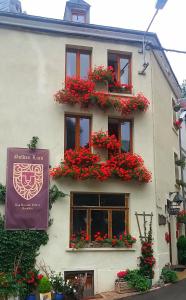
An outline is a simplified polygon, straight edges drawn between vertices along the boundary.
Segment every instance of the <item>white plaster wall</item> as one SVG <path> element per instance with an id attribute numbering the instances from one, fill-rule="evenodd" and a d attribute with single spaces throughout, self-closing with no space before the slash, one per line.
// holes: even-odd
<path id="1" fill-rule="evenodd" d="M 0 57 L 3 58 L 0 65 L 0 100 L 1 104 L 0 117 L 0 149 L 1 165 L 0 182 L 5 183 L 6 165 L 6 147 L 25 147 L 32 136 L 39 136 L 39 148 L 48 148 L 50 152 L 50 160 L 52 167 L 59 163 L 64 153 L 64 113 L 69 112 L 83 112 L 93 117 L 93 131 L 100 130 L 107 130 L 108 116 L 116 115 L 111 112 L 105 113 L 95 109 L 87 110 L 82 110 L 78 107 L 73 107 L 66 105 L 59 105 L 53 102 L 53 94 L 60 88 L 65 76 L 65 46 L 70 45 L 88 47 L 92 49 L 92 65 L 107 65 L 107 54 L 108 50 L 132 52 L 132 80 L 135 94 L 141 90 L 147 98 L 151 99 L 150 109 L 145 113 L 136 114 L 134 118 L 133 146 L 134 152 L 140 154 L 143 158 L 147 167 L 152 173 L 153 178 L 151 183 L 147 184 L 129 183 L 113 180 L 102 183 L 88 181 L 83 183 L 65 179 L 58 181 L 58 186 L 69 195 L 71 191 L 76 191 L 130 193 L 129 205 L 130 209 L 129 217 L 131 234 L 139 236 L 135 215 L 136 211 L 149 213 L 153 212 L 154 249 L 156 258 L 161 255 L 163 262 L 167 257 L 168 249 L 162 238 L 162 233 L 157 226 L 155 182 L 157 187 L 163 183 L 163 187 L 158 189 L 158 195 L 163 196 L 172 188 L 174 167 L 172 163 L 172 154 L 168 153 L 164 154 L 160 151 L 167 151 L 168 147 L 164 149 L 165 136 L 172 148 L 177 148 L 177 136 L 173 136 L 172 129 L 167 129 L 171 137 L 167 136 L 167 131 L 158 127 L 155 131 L 155 119 L 162 124 L 162 115 L 164 116 L 165 107 L 169 107 L 168 99 L 164 108 L 158 108 L 154 113 L 152 101 L 160 101 L 159 97 L 152 94 L 152 74 L 148 71 L 146 76 L 139 76 L 138 71 L 142 65 L 143 61 L 137 47 L 108 42 L 57 36 L 51 36 L 27 32 L 1 29 L 1 38 Z M 139 238 L 135 247 L 136 251 L 113 251 L 69 252 L 70 205 L 69 196 L 54 205 L 52 212 L 54 222 L 49 230 L 50 236 L 49 244 L 41 249 L 41 253 L 38 260 L 44 259 L 45 263 L 55 270 L 95 270 L 95 292 L 112 289 L 117 271 L 127 268 L 135 268 L 137 264 L 137 258 L 140 254 L 140 245 Z M 158 74 L 161 78 L 159 84 L 164 88 L 162 82 L 166 81 L 157 67 Z M 161 156 L 163 157 L 168 173 L 165 174 Z M 170 89 L 165 83 L 166 93 L 170 94 Z M 157 116 L 161 110 L 161 119 Z M 154 141 L 154 131 L 157 136 Z M 154 167 L 157 173 L 155 179 Z M 170 122 L 169 115 L 166 121 Z M 153 151 L 157 152 L 155 157 Z M 155 276 L 158 278 L 158 271 Z"/>

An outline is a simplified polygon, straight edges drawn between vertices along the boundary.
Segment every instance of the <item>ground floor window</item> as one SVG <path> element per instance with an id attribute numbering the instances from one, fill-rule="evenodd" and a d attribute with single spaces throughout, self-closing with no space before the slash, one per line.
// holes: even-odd
<path id="1" fill-rule="evenodd" d="M 71 193 L 71 235 L 75 234 L 76 235 L 83 231 L 89 236 L 91 241 L 95 241 L 95 236 L 99 231 L 103 235 L 109 238 L 117 237 L 125 231 L 128 232 L 128 200 L 129 196 L 128 194 L 104 193 Z"/>
<path id="2" fill-rule="evenodd" d="M 94 271 L 90 270 L 85 270 L 87 271 L 65 271 L 64 274 L 65 281 L 69 280 L 72 284 L 80 283 L 80 285 L 82 288 L 82 290 L 77 291 L 79 295 L 78 296 L 85 298 L 87 297 L 94 296 Z"/>

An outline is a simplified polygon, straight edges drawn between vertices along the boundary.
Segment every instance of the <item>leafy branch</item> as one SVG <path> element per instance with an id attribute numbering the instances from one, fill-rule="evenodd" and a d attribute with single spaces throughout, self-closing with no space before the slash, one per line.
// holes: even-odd
<path id="1" fill-rule="evenodd" d="M 37 136 L 33 136 L 29 144 L 27 144 L 28 148 L 31 150 L 35 150 L 36 149 L 39 138 Z"/>

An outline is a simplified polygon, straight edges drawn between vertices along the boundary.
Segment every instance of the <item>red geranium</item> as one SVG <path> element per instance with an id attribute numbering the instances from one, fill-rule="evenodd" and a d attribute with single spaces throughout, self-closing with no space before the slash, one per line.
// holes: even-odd
<path id="1" fill-rule="evenodd" d="M 98 132 L 94 132 L 91 137 L 91 145 L 98 148 L 104 148 L 110 150 L 118 150 L 121 146 L 121 144 L 118 140 L 115 135 L 109 135 L 108 132 L 104 132 L 101 130 Z"/>

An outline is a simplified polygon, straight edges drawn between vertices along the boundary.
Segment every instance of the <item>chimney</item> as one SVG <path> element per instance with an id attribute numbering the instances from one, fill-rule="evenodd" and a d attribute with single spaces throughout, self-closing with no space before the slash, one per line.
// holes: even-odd
<path id="1" fill-rule="evenodd" d="M 21 2 L 18 0 L 0 0 L 0 11 L 6 12 L 17 13 L 22 13 L 22 11 Z"/>
<path id="2" fill-rule="evenodd" d="M 70 0 L 66 2 L 64 17 L 63 19 L 66 21 L 70 21 L 80 23 L 90 23 L 90 5 L 86 2 L 83 0 Z"/>

